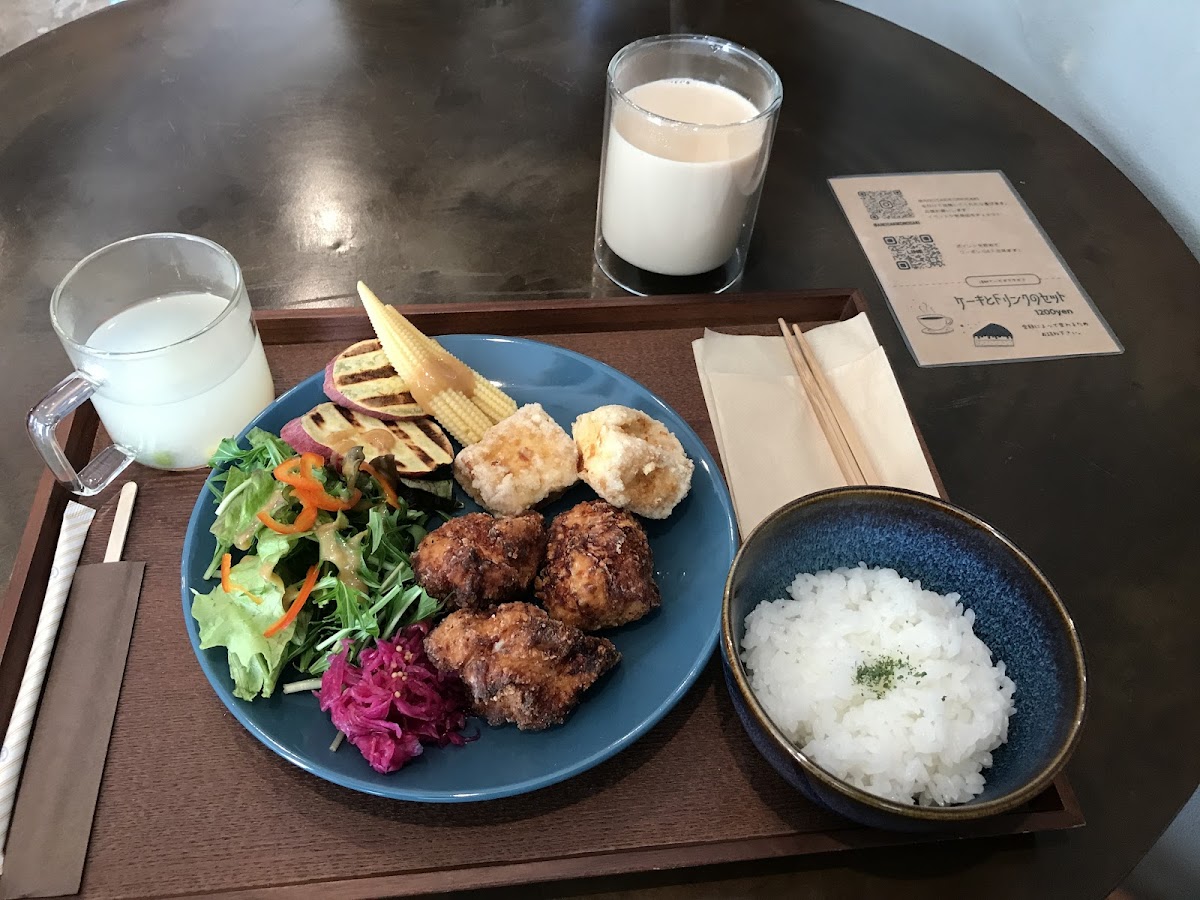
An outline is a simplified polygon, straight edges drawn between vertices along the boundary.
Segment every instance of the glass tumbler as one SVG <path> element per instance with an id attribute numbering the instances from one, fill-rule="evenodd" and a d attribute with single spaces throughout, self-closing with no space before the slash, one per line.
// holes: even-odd
<path id="1" fill-rule="evenodd" d="M 30 412 L 27 424 L 33 442 L 58 480 L 77 495 L 93 495 L 108 485 L 132 460 L 157 469 L 189 469 L 205 465 L 223 437 L 237 434 L 274 399 L 273 383 L 238 263 L 225 249 L 203 238 L 180 234 L 151 234 L 128 238 L 96 251 L 77 264 L 54 290 L 49 308 L 53 327 L 75 369 Z M 58 443 L 54 431 L 60 420 L 89 399 L 113 442 L 77 473 Z"/>
<path id="2" fill-rule="evenodd" d="M 738 281 L 743 272 L 782 99 L 782 82 L 769 64 L 754 52 L 724 39 L 701 35 L 663 35 L 636 41 L 615 54 L 608 67 L 604 134 L 594 253 L 599 268 L 616 284 L 635 294 L 722 292 Z"/>

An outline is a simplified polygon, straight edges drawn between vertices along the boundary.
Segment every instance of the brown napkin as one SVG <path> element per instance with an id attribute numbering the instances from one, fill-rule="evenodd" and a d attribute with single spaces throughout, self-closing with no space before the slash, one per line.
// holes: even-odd
<path id="1" fill-rule="evenodd" d="M 8 840 L 0 889 L 4 898 L 46 897 L 78 893 L 126 660 L 145 564 L 140 562 L 113 562 L 81 566 L 76 571 L 28 752 Z"/>

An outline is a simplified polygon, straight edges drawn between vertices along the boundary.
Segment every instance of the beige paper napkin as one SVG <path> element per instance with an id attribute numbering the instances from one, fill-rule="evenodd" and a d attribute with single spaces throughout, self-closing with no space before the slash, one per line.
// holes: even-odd
<path id="1" fill-rule="evenodd" d="M 743 536 L 774 510 L 795 498 L 845 483 L 781 337 L 733 336 L 706 330 L 705 337 L 692 343 L 698 371 Z M 865 315 L 805 332 L 818 362 L 854 422 L 883 483 L 936 495 L 937 490 L 888 360 Z"/>

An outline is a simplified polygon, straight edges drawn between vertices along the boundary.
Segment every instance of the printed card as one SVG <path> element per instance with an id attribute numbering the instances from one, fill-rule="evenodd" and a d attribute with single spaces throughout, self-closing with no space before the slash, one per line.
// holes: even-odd
<path id="1" fill-rule="evenodd" d="M 1001 171 L 852 176 L 830 179 L 830 183 L 887 296 L 893 312 L 912 354 L 920 366 L 957 365 L 1124 352 L 1111 330 Z"/>

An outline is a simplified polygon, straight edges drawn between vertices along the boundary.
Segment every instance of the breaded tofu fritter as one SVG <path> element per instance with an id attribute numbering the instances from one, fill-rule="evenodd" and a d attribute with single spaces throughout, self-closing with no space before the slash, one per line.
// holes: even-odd
<path id="1" fill-rule="evenodd" d="M 538 403 L 524 405 L 515 413 L 487 429 L 478 443 L 462 448 L 454 462 L 454 476 L 465 491 L 484 508 L 496 514 L 515 515 L 563 492 L 577 481 L 577 449 L 573 439 Z"/>
<path id="2" fill-rule="evenodd" d="M 522 601 L 500 605 L 487 613 L 461 609 L 449 615 L 424 640 L 425 651 L 441 672 L 455 674 L 464 682 L 472 699 L 474 713 L 485 717 L 492 726 L 512 721 L 522 730 L 541 730 L 564 721 L 583 693 L 620 660 L 620 654 L 609 640 L 587 635 L 572 627 L 548 617 L 544 610 Z"/>
<path id="3" fill-rule="evenodd" d="M 411 560 L 416 578 L 426 591 L 451 607 L 483 609 L 518 598 L 527 592 L 544 556 L 547 538 L 543 517 L 535 512 L 528 512 L 518 516 L 494 518 L 484 513 L 473 513 L 452 519 L 429 533 L 422 539 Z"/>
<path id="4" fill-rule="evenodd" d="M 600 497 L 616 506 L 647 518 L 665 519 L 690 490 L 694 467 L 676 436 L 662 423 L 639 410 L 617 405 L 606 405 L 577 417 L 571 429 L 580 453 L 579 475 Z"/>
<path id="5" fill-rule="evenodd" d="M 631 515 L 602 500 L 581 503 L 556 517 L 551 524 L 545 563 L 535 582 L 535 595 L 553 618 L 586 631 L 615 627 L 637 620 L 660 605 L 660 593 L 653 579 L 653 558 L 647 537 L 640 523 Z"/>

